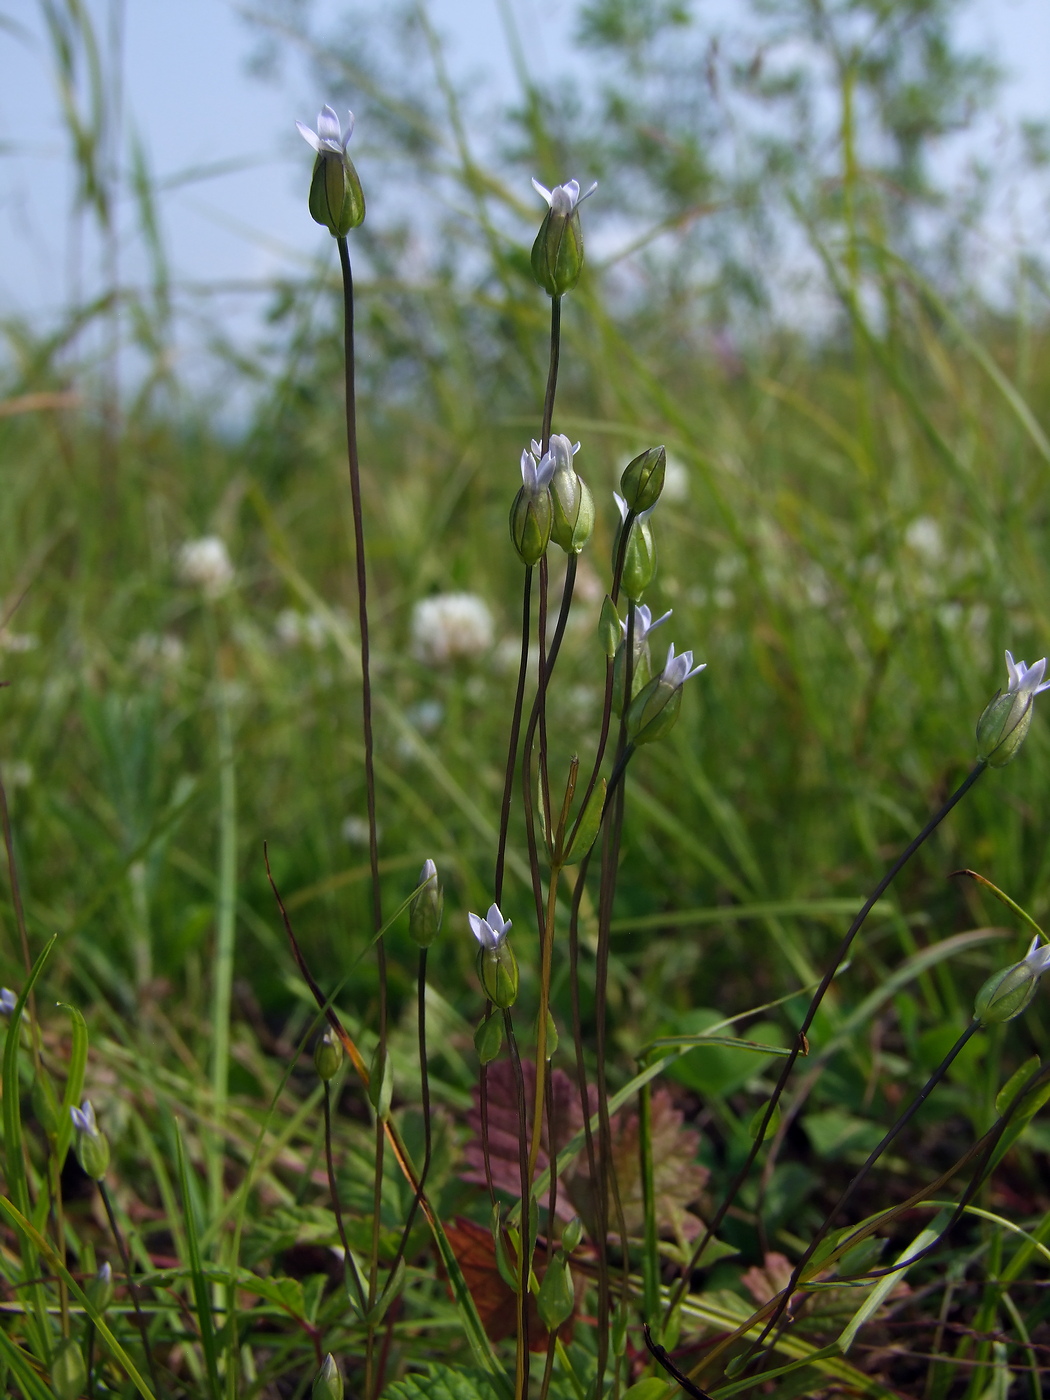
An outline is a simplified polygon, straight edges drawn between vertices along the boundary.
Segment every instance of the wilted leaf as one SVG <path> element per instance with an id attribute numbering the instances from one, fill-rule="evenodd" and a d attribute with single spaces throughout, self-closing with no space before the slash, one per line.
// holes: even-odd
<path id="1" fill-rule="evenodd" d="M 513 1066 L 508 1059 L 490 1065 L 487 1076 L 488 1159 L 493 1187 L 518 1199 L 521 1194 L 519 1119 L 517 1091 Z M 556 1150 L 560 1151 L 584 1124 L 577 1088 L 564 1072 L 556 1069 L 551 1074 L 550 1092 Z M 479 1087 L 474 1093 L 475 1103 L 467 1119 L 473 1135 L 464 1152 L 468 1169 L 462 1174 L 465 1181 L 487 1186 L 480 1108 L 480 1091 Z M 572 1182 L 579 1170 L 578 1160 L 564 1175 L 559 1175 L 555 1215 L 565 1222 L 578 1213 L 569 1194 Z M 524 1059 L 521 1066 L 524 1084 L 528 1142 L 531 1138 L 532 1113 L 535 1091 L 535 1065 Z M 546 1109 L 534 1179 L 547 1169 L 550 1159 L 548 1115 Z"/>
<path id="2" fill-rule="evenodd" d="M 499 1272 L 492 1233 L 489 1229 L 464 1218 L 457 1218 L 454 1223 L 446 1227 L 446 1233 L 489 1339 L 494 1343 L 515 1335 L 517 1328 L 517 1298 Z M 531 1351 L 546 1351 L 549 1334 L 539 1318 L 534 1297 L 530 1293 L 528 1309 L 529 1345 Z M 533 1269 L 541 1281 L 545 1271 L 546 1249 L 536 1249 L 533 1258 Z M 572 1318 L 559 1329 L 559 1335 L 567 1342 L 572 1336 Z"/>

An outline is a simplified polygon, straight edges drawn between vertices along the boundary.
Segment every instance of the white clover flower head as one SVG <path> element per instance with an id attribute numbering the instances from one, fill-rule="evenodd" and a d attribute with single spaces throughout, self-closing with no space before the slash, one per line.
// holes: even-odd
<path id="1" fill-rule="evenodd" d="M 687 680 L 698 674 L 707 667 L 705 662 L 693 667 L 693 654 L 691 650 L 676 656 L 673 642 L 669 648 L 667 660 L 661 678 L 663 682 L 675 689 L 680 688 Z"/>
<path id="2" fill-rule="evenodd" d="M 1008 649 L 1005 654 L 1009 678 L 1008 694 L 1020 695 L 1033 697 L 1050 688 L 1050 681 L 1043 681 L 1047 663 L 1046 658 L 1041 659 L 1029 667 L 1023 661 L 1015 663 L 1011 653 Z"/>
<path id="3" fill-rule="evenodd" d="M 489 908 L 487 916 L 483 917 L 472 912 L 468 913 L 470 927 L 481 948 L 488 951 L 495 951 L 504 943 L 512 925 L 512 920 L 504 920 L 498 905 L 494 902 Z"/>
<path id="4" fill-rule="evenodd" d="M 641 646 L 646 640 L 649 633 L 667 620 L 673 614 L 671 609 L 654 621 L 649 607 L 644 604 L 634 604 L 634 637 L 636 646 Z M 620 625 L 625 641 L 628 634 L 629 620 L 621 620 Z"/>
<path id="5" fill-rule="evenodd" d="M 97 1124 L 93 1107 L 90 1101 L 86 1097 L 79 1109 L 74 1106 L 70 1106 L 70 1114 L 74 1127 L 79 1131 L 85 1133 L 89 1136 L 94 1136 L 98 1134 Z"/>
<path id="6" fill-rule="evenodd" d="M 411 623 L 411 651 L 416 660 L 431 666 L 445 666 L 457 660 L 469 660 L 485 654 L 493 645 L 495 633 L 494 621 L 489 607 L 480 596 L 469 593 L 450 593 L 436 595 L 420 600 L 414 605 Z"/>
<path id="7" fill-rule="evenodd" d="M 526 448 L 522 453 L 520 463 L 523 485 L 528 494 L 539 494 L 549 487 L 555 471 L 555 459 L 550 451 L 538 458 Z"/>
<path id="8" fill-rule="evenodd" d="M 296 126 L 299 132 L 318 155 L 329 153 L 344 155 L 354 128 L 354 117 L 352 112 L 348 111 L 348 125 L 346 131 L 342 134 L 339 116 L 331 106 L 326 104 L 318 115 L 316 132 L 301 121 L 296 121 Z"/>
<path id="9" fill-rule="evenodd" d="M 10 1017 L 13 1014 L 18 998 L 16 993 L 9 988 L 4 987 L 0 989 L 0 1014 Z"/>
<path id="10" fill-rule="evenodd" d="M 551 434 L 549 441 L 549 450 L 554 460 L 554 471 L 573 470 L 573 458 L 580 449 L 580 442 L 572 444 L 567 435 L 561 434 Z M 531 443 L 531 451 L 538 460 L 542 455 L 542 444 L 534 439 Z"/>
<path id="11" fill-rule="evenodd" d="M 177 561 L 179 578 L 185 584 L 198 587 L 209 597 L 217 597 L 227 589 L 234 579 L 234 569 L 225 543 L 220 536 L 211 535 L 185 542 L 180 548 Z"/>
<path id="12" fill-rule="evenodd" d="M 567 217 L 572 215 L 580 203 L 591 195 L 597 188 L 597 180 L 581 196 L 579 183 L 574 178 L 549 190 L 533 178 L 531 182 L 534 188 L 546 202 L 553 213 Z"/>

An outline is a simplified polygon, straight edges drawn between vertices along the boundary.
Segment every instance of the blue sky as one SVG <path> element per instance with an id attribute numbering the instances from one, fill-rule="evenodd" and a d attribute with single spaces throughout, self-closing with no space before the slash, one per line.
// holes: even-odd
<path id="1" fill-rule="evenodd" d="M 327 237 L 310 222 L 304 202 L 311 157 L 292 126 L 296 116 L 312 122 L 323 94 L 314 92 L 303 64 L 289 63 L 277 85 L 249 77 L 246 63 L 254 38 L 228 0 L 125 0 L 128 117 L 142 137 L 154 174 L 161 180 L 213 161 L 251 159 L 251 168 L 220 179 L 172 188 L 163 197 L 163 222 L 168 253 L 176 276 L 198 282 L 229 279 L 243 285 L 313 257 Z M 62 304 L 70 284 L 69 189 L 65 135 L 58 124 L 55 88 L 39 17 L 31 0 L 0 0 L 0 12 L 26 27 L 25 39 L 0 30 L 0 238 L 6 254 L 0 264 L 0 314 L 45 315 Z M 962 37 L 981 51 L 998 56 L 1010 74 L 1003 96 L 1004 117 L 1050 118 L 1050 0 L 973 0 L 962 22 Z M 433 23 L 449 39 L 454 66 L 498 91 L 508 89 L 514 80 L 495 0 L 429 0 Z M 529 63 L 540 70 L 567 52 L 573 6 L 562 0 L 509 0 L 517 14 Z M 136 275 L 136 254 L 129 249 L 126 275 Z M 95 0 L 93 10 L 104 15 L 111 0 Z M 338 11 L 336 0 L 324 0 L 324 9 Z M 715 0 L 723 9 L 734 0 Z"/>

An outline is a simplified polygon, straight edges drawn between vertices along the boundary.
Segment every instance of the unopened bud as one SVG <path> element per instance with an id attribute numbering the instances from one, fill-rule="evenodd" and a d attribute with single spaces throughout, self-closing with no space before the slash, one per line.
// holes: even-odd
<path id="1" fill-rule="evenodd" d="M 551 535 L 553 515 L 550 491 L 545 488 L 540 491 L 532 491 L 522 486 L 515 498 L 510 514 L 510 530 L 512 541 L 525 566 L 533 566 L 542 558 L 547 548 Z"/>
<path id="2" fill-rule="evenodd" d="M 633 698 L 627 714 L 627 731 L 629 740 L 636 745 L 657 740 L 665 736 L 677 721 L 681 700 L 681 686 L 673 686 L 666 681 L 662 673 L 648 682 L 644 688 Z"/>
<path id="3" fill-rule="evenodd" d="M 87 1379 L 87 1371 L 80 1346 L 71 1336 L 59 1340 L 55 1350 L 51 1366 L 51 1387 L 56 1400 L 78 1400 L 85 1390 Z"/>
<path id="4" fill-rule="evenodd" d="M 666 449 L 661 445 L 647 450 L 632 460 L 624 470 L 620 480 L 620 492 L 628 507 L 638 514 L 652 509 L 657 502 L 663 489 L 666 465 Z"/>
<path id="5" fill-rule="evenodd" d="M 427 859 L 420 872 L 416 893 L 410 906 L 409 931 L 414 942 L 421 948 L 427 948 L 434 940 L 441 927 L 443 911 L 443 891 L 439 882 L 436 865 L 432 859 Z"/>
<path id="6" fill-rule="evenodd" d="M 90 1302 L 99 1314 L 104 1314 L 112 1301 L 114 1293 L 112 1270 L 109 1262 L 104 1262 L 97 1273 L 87 1284 L 85 1291 Z"/>
<path id="7" fill-rule="evenodd" d="M 86 1174 L 96 1180 L 102 1180 L 108 1167 L 110 1156 L 109 1144 L 104 1134 L 98 1129 L 92 1105 L 86 1098 L 79 1109 L 71 1106 L 70 1113 L 77 1134 L 75 1151 L 78 1162 Z"/>
<path id="8" fill-rule="evenodd" d="M 633 601 L 638 600 L 652 581 L 656 571 L 656 548 L 651 525 L 648 520 L 636 516 L 631 522 L 629 535 L 627 540 L 621 577 L 621 585 L 626 596 Z M 613 552 L 613 563 L 614 569 L 618 557 L 623 527 L 622 523 L 616 535 Z"/>
<path id="9" fill-rule="evenodd" d="M 315 1070 L 322 1081 L 328 1083 L 334 1078 L 343 1061 L 343 1048 L 340 1040 L 332 1029 L 328 1028 L 316 1044 L 313 1057 Z"/>
<path id="10" fill-rule="evenodd" d="M 565 1225 L 562 1235 L 562 1247 L 566 1254 L 571 1254 L 579 1245 L 583 1236 L 583 1225 L 580 1216 L 575 1216 Z"/>
<path id="11" fill-rule="evenodd" d="M 313 1385 L 312 1390 L 312 1400 L 342 1400 L 344 1391 L 343 1378 L 333 1355 L 328 1352 Z"/>
<path id="12" fill-rule="evenodd" d="M 1033 697 L 1030 692 L 1008 692 L 998 694 L 987 706 L 977 725 L 977 757 L 993 767 L 1004 767 L 1017 755 L 1028 733 L 1033 713 Z"/>

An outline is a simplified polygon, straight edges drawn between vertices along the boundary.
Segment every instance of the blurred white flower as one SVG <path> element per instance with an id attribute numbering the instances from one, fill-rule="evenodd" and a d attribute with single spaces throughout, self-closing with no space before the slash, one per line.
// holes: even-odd
<path id="1" fill-rule="evenodd" d="M 34 775 L 34 770 L 31 764 L 24 760 L 8 760 L 0 764 L 0 776 L 7 791 L 11 792 L 18 788 L 27 787 L 31 785 Z"/>
<path id="2" fill-rule="evenodd" d="M 9 631 L 5 628 L 0 628 L 0 651 L 5 651 L 13 653 L 23 653 L 35 649 L 39 644 L 39 639 L 35 634 L 27 633 L 21 633 Z"/>
<path id="3" fill-rule="evenodd" d="M 446 665 L 458 659 L 471 659 L 486 653 L 493 645 L 494 627 L 491 611 L 481 597 L 467 593 L 452 593 L 433 596 L 417 602 L 413 610 L 411 626 L 412 653 L 416 659 L 426 664 L 437 666 Z"/>
<path id="4" fill-rule="evenodd" d="M 405 713 L 406 717 L 421 734 L 428 734 L 434 732 L 439 726 L 444 716 L 444 707 L 440 701 L 435 699 L 426 699 L 411 707 Z"/>
<path id="5" fill-rule="evenodd" d="M 174 670 L 181 666 L 184 661 L 186 651 L 185 644 L 177 635 L 169 633 L 159 634 L 152 632 L 145 632 L 137 638 L 132 648 L 132 659 L 136 664 Z"/>
<path id="6" fill-rule="evenodd" d="M 185 542 L 180 548 L 177 561 L 179 578 L 182 583 L 200 588 L 208 597 L 216 597 L 223 593 L 233 581 L 234 569 L 225 543 L 219 536 L 207 536 Z"/>
<path id="7" fill-rule="evenodd" d="M 921 516 L 912 521 L 904 532 L 905 543 L 930 565 L 939 565 L 946 555 L 941 528 L 936 520 L 928 516 Z"/>
<path id="8" fill-rule="evenodd" d="M 326 628 L 324 619 L 317 613 L 304 614 L 294 609 L 287 608 L 280 611 L 275 619 L 274 628 L 278 641 L 290 650 L 305 646 L 316 651 L 323 649 L 326 639 Z"/>
<path id="9" fill-rule="evenodd" d="M 344 819 L 341 829 L 342 838 L 350 845 L 368 848 L 369 843 L 369 827 L 367 819 L 354 815 L 350 815 Z M 382 834 L 377 826 L 377 842 Z"/>
<path id="10" fill-rule="evenodd" d="M 677 459 L 667 455 L 665 466 L 664 483 L 660 498 L 666 503 L 674 504 L 683 502 L 689 497 L 689 472 L 685 465 Z"/>

